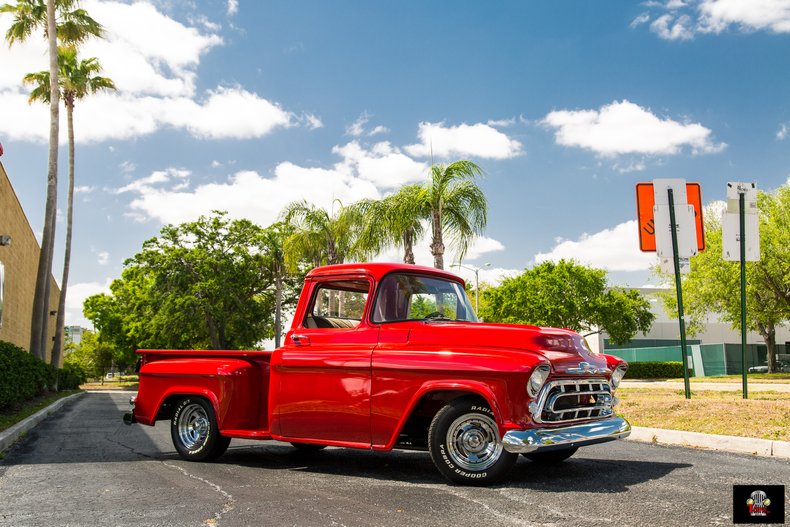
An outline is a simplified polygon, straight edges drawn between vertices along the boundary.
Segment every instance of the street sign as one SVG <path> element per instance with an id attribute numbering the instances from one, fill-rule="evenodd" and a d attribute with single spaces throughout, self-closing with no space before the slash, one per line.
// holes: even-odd
<path id="1" fill-rule="evenodd" d="M 656 252 L 656 248 L 654 207 L 656 203 L 653 183 L 644 182 L 636 184 L 637 204 L 640 249 L 644 252 Z M 686 202 L 694 208 L 694 218 L 696 234 L 697 248 L 698 253 L 705 250 L 704 224 L 702 211 L 701 188 L 699 183 L 685 183 Z M 662 203 L 666 205 L 666 191 L 663 192 Z"/>
<path id="2" fill-rule="evenodd" d="M 757 207 L 757 189 L 754 183 L 729 182 L 727 189 L 727 207 L 722 216 L 723 259 L 729 261 L 740 261 L 740 194 L 744 194 L 745 261 L 760 261 L 759 224 L 759 219 Z"/>

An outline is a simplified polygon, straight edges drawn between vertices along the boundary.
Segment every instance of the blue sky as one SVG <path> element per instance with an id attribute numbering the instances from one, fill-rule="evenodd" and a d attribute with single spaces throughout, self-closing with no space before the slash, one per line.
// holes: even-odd
<path id="1" fill-rule="evenodd" d="M 609 270 L 612 282 L 639 286 L 647 282 L 654 256 L 638 253 L 633 184 L 658 178 L 681 178 L 702 183 L 704 202 L 724 199 L 726 181 L 755 181 L 761 189 L 773 189 L 790 181 L 790 0 L 716 0 L 652 2 L 451 2 L 429 1 L 400 2 L 116 1 L 85 0 L 82 5 L 107 28 L 107 40 L 88 44 L 83 56 L 97 56 L 120 91 L 94 97 L 77 105 L 77 186 L 74 246 L 67 321 L 81 323 L 80 302 L 119 276 L 123 263 L 166 223 L 187 221 L 218 207 L 266 225 L 288 201 L 305 198 L 327 208 L 335 197 L 345 202 L 386 195 L 405 183 L 424 180 L 432 149 L 435 161 L 471 158 L 487 171 L 481 183 L 489 200 L 489 227 L 464 262 L 471 265 L 493 264 L 481 277 L 489 281 L 542 260 L 571 257 Z M 46 68 L 42 36 L 23 46 L 0 49 L 0 138 L 5 150 L 2 161 L 36 232 L 41 230 L 46 174 L 47 107 L 27 104 L 21 75 Z M 61 149 L 61 210 L 65 213 L 66 149 Z M 418 262 L 431 264 L 426 243 L 417 252 Z M 0 31 L 8 28 L 8 17 L 0 17 Z M 66 226 L 59 222 L 59 247 Z M 393 250 L 379 259 L 398 259 Z M 60 277 L 60 255 L 53 273 Z"/>

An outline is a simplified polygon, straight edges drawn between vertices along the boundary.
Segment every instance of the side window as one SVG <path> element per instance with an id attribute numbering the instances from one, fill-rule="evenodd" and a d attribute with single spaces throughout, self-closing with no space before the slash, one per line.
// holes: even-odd
<path id="1" fill-rule="evenodd" d="M 307 316 L 303 325 L 308 328 L 327 328 L 332 329 L 353 328 L 359 325 L 364 313 L 364 309 L 367 301 L 369 289 L 369 282 L 362 280 L 344 280 L 327 282 L 320 284 L 314 294 L 312 304 L 309 308 Z"/>

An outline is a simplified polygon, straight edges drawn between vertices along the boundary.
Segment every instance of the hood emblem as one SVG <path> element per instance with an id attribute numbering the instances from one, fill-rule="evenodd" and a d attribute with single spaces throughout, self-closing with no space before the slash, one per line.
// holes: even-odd
<path id="1" fill-rule="evenodd" d="M 599 368 L 587 362 L 580 362 L 578 367 L 574 368 L 567 368 L 565 372 L 572 374 L 607 374 L 610 370 L 605 367 Z"/>

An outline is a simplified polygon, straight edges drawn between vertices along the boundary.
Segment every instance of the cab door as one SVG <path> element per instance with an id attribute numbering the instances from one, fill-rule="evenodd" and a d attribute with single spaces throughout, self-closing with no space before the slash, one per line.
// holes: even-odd
<path id="1" fill-rule="evenodd" d="M 284 439 L 303 439 L 342 443 L 357 446 L 370 446 L 371 364 L 373 350 L 378 341 L 378 327 L 369 326 L 363 317 L 373 284 L 368 277 L 316 280 L 312 285 L 310 300 L 303 319 L 295 329 L 290 332 L 273 365 L 276 382 L 274 411 L 278 426 L 274 433 Z"/>

